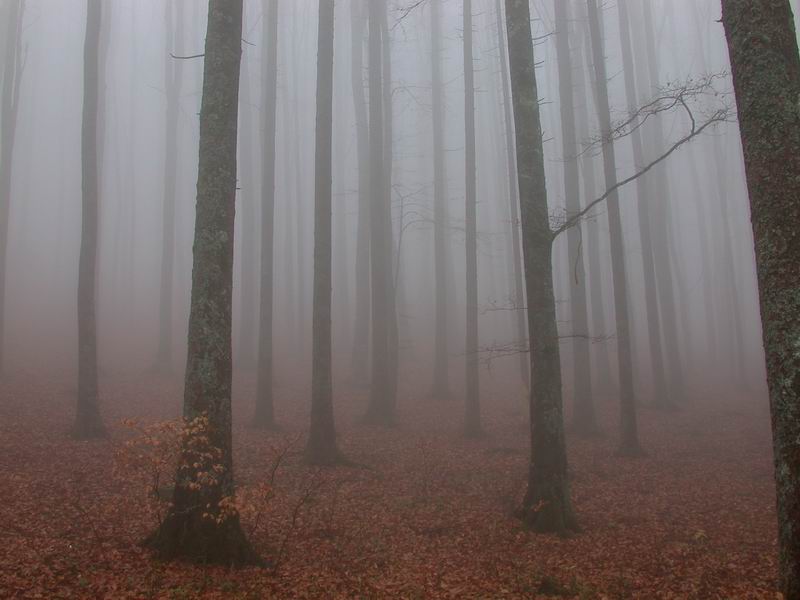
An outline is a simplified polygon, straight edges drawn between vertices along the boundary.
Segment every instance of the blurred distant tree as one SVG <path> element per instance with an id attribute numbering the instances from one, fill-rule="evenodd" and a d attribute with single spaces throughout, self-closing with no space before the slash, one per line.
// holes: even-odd
<path id="1" fill-rule="evenodd" d="M 5 366 L 3 347 L 5 316 L 6 260 L 11 202 L 11 192 L 13 161 L 20 91 L 24 66 L 24 60 L 22 42 L 22 24 L 25 6 L 25 0 L 12 0 L 5 8 L 6 12 L 3 16 L 7 19 L 3 52 L 2 77 L 2 96 L 0 100 L 0 274 L 0 372 Z"/>
<path id="2" fill-rule="evenodd" d="M 334 38 L 334 0 L 319 0 L 317 79 L 315 174 L 313 319 L 311 420 L 309 438 L 306 451 L 308 460 L 313 464 L 331 464 L 340 461 L 340 456 L 336 443 L 333 403 L 332 374 L 332 161 Z"/>
<path id="3" fill-rule="evenodd" d="M 191 299 L 183 413 L 187 422 L 170 510 L 158 529 L 145 542 L 163 559 L 183 558 L 203 563 L 232 564 L 250 564 L 260 562 L 242 530 L 233 500 L 232 420 L 231 407 L 232 376 L 231 335 L 232 285 L 236 183 L 238 104 L 241 54 L 243 0 L 210 0 L 204 59 L 204 75 L 200 121 L 200 143 Z"/>
<path id="4" fill-rule="evenodd" d="M 277 91 L 278 59 L 278 0 L 264 0 L 262 19 L 262 138 L 261 241 L 259 311 L 258 364 L 254 421 L 256 427 L 274 428 L 276 424 L 273 403 L 273 317 L 274 295 L 274 232 Z"/>
<path id="5" fill-rule="evenodd" d="M 183 61 L 175 58 L 173 54 L 178 53 L 184 48 L 185 26 L 185 4 L 183 0 L 174 2 L 164 2 L 166 36 L 165 73 L 166 107 L 164 176 L 164 188 L 162 202 L 162 236 L 159 308 L 159 338 L 155 369 L 164 373 L 171 373 L 173 366 L 172 362 L 173 302 L 175 247 L 175 221 L 178 166 L 178 142 L 180 99 L 183 77 Z"/>
<path id="6" fill-rule="evenodd" d="M 607 200 L 608 218 L 610 234 L 612 277 L 615 312 L 620 390 L 621 426 L 620 454 L 634 456 L 642 453 L 638 439 L 636 409 L 633 381 L 633 371 L 628 300 L 628 292 L 622 224 L 618 193 L 614 190 Z M 607 83 L 607 74 L 598 5 L 597 0 L 588 0 L 589 25 L 595 76 L 597 111 L 603 141 L 602 148 L 605 182 L 606 189 L 614 188 L 617 182 L 615 149 L 611 135 L 612 126 Z"/>
<path id="7" fill-rule="evenodd" d="M 779 531 L 781 590 L 787 600 L 800 599 L 800 227 L 800 62 L 792 12 L 788 0 L 722 0 L 722 18 L 727 37 L 738 108 L 751 209 L 772 420 Z"/>
<path id="8" fill-rule="evenodd" d="M 77 407 L 73 435 L 79 439 L 105 436 L 106 432 L 100 416 L 98 401 L 98 381 L 96 309 L 99 183 L 99 136 L 100 58 L 102 19 L 102 0 L 87 0 L 87 16 L 84 52 L 84 87 L 82 129 L 82 220 L 78 283 L 78 380 Z"/>
<path id="9" fill-rule="evenodd" d="M 465 89 L 465 167 L 466 283 L 466 304 L 465 393 L 465 432 L 467 436 L 475 436 L 481 434 L 479 367 L 478 314 L 477 222 L 475 111 L 474 69 L 473 58 L 473 21 L 471 0 L 463 0 L 463 58 Z"/>

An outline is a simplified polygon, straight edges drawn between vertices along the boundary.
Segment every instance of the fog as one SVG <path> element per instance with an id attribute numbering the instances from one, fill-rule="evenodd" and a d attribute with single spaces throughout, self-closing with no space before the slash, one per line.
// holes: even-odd
<path id="1" fill-rule="evenodd" d="M 619 204 L 634 396 L 643 424 L 642 447 L 656 457 L 702 438 L 702 428 L 693 428 L 686 439 L 667 437 L 697 415 L 704 424 L 739 410 L 758 425 L 732 424 L 751 435 L 759 469 L 769 461 L 766 376 L 748 192 L 719 0 L 626 0 L 631 42 L 621 32 L 618 1 L 598 2 L 614 143 L 604 137 L 587 1 L 570 1 L 568 42 L 573 100 L 561 98 L 556 0 L 530 0 L 549 214 L 554 230 L 575 214 L 568 197 L 575 188 L 581 206 L 604 199 L 554 241 L 552 262 L 567 444 L 581 466 L 603 460 L 589 448 L 618 438 L 620 383 L 617 290 L 603 151 L 613 145 Z M 380 0 L 338 0 L 335 4 L 332 124 L 332 401 L 345 454 L 372 469 L 370 455 L 409 445 L 423 450 L 440 438 L 459 445 L 471 361 L 478 359 L 481 446 L 468 452 L 527 452 L 529 353 L 518 182 L 505 23 L 505 1 L 472 0 L 478 349 L 469 347 L 469 267 L 469 138 L 465 133 L 464 2 L 456 0 L 387 0 L 383 37 L 385 158 L 383 181 L 391 199 L 390 268 L 383 270 L 393 302 L 388 335 L 397 348 L 397 422 L 390 445 L 362 424 L 374 363 L 374 269 L 370 275 L 369 211 L 376 207 L 369 169 L 373 148 L 362 119 L 372 119 L 368 4 Z M 198 161 L 208 3 L 200 0 L 102 0 L 98 122 L 99 203 L 96 298 L 100 415 L 113 432 L 122 418 L 179 419 L 187 359 L 198 186 Z M 239 94 L 232 304 L 234 443 L 246 466 L 245 488 L 254 482 L 251 445 L 292 435 L 305 439 L 311 404 L 313 338 L 319 0 L 277 1 L 277 87 L 269 89 L 267 0 L 244 0 Z M 82 138 L 87 0 L 0 0 L 0 32 L 12 31 L 12 5 L 23 7 L 15 49 L 0 36 L 4 83 L 13 76 L 18 96 L 16 115 L 4 108 L 0 128 L 5 141 L 14 118 L 13 151 L 2 155 L 10 177 L 3 281 L 2 370 L 6 395 L 17 397 L 3 412 L 26 433 L 26 388 L 52 435 L 67 437 L 78 375 L 78 288 L 82 225 Z M 251 420 L 258 384 L 261 279 L 270 267 L 262 263 L 264 234 L 272 249 L 272 373 L 267 377 L 281 434 L 238 429 Z M 580 385 L 588 385 L 599 415 L 601 436 L 591 443 L 571 430 Z M 275 94 L 274 229 L 265 234 L 264 217 L 270 92 Z M 574 110 L 578 159 L 568 156 L 562 111 L 567 101 Z M 511 457 L 505 476 L 522 483 L 525 460 Z M 578 497 L 589 504 L 586 480 L 597 473 L 578 469 Z M 711 443 L 695 450 L 705 460 L 726 452 Z M 633 72 L 625 73 L 625 43 L 632 45 Z M 686 103 L 669 99 L 696 84 Z M 682 143 L 695 125 L 719 119 Z M 575 323 L 577 297 L 588 321 Z M 677 413 L 653 411 L 663 399 Z M 772 503 L 770 486 L 754 502 Z M 724 438 L 729 430 L 708 426 Z"/>
<path id="2" fill-rule="evenodd" d="M 9 367 L 34 371 L 73 368 L 76 348 L 75 307 L 80 226 L 80 123 L 82 92 L 83 3 L 27 0 L 23 38 L 26 53 L 15 148 L 7 266 L 6 353 Z M 102 163 L 98 284 L 98 328 L 101 365 L 111 370 L 138 371 L 150 367 L 157 347 L 165 138 L 165 64 L 175 56 L 202 54 L 206 16 L 201 2 L 188 2 L 183 10 L 185 43 L 167 47 L 163 2 L 115 0 L 106 4 L 109 33 L 105 60 L 105 128 Z M 689 144 L 666 162 L 671 186 L 665 211 L 675 283 L 681 356 L 696 395 L 737 377 L 757 386 L 763 378 L 751 238 L 737 128 L 727 123 Z M 313 245 L 313 172 L 316 48 L 316 2 L 297 1 L 280 5 L 279 71 L 275 219 L 275 339 L 279 369 L 298 367 L 297 378 L 308 379 Z M 409 369 L 421 383 L 432 363 L 434 304 L 433 290 L 430 17 L 422 8 L 404 16 L 399 5 L 391 13 L 393 117 L 393 222 L 396 236 L 403 227 L 398 293 L 403 370 Z M 475 41 L 480 337 L 482 348 L 518 341 L 514 327 L 513 309 L 510 230 L 495 2 L 482 0 L 475 3 Z M 355 130 L 350 81 L 350 5 L 337 4 L 334 106 L 334 339 L 337 375 L 347 378 L 353 334 L 358 181 Z M 244 288 L 257 295 L 258 255 L 242 267 L 247 245 L 258 249 L 261 33 L 261 4 L 248 1 L 243 45 L 240 154 L 234 306 L 235 363 L 243 368 L 254 365 L 257 298 L 242 298 Z M 459 2 L 442 3 L 442 60 L 445 114 L 449 348 L 454 383 L 463 357 L 464 213 L 462 14 Z M 174 357 L 185 359 L 202 58 L 177 63 L 185 75 L 180 97 L 174 286 Z M 653 4 L 663 83 L 727 70 L 726 49 L 715 2 L 669 1 Z M 534 8 L 549 199 L 554 215 L 563 207 L 558 86 L 553 38 L 554 18 L 551 4 L 535 1 Z M 645 394 L 649 383 L 635 186 L 628 185 L 621 198 L 633 320 L 637 384 Z M 604 22 L 612 110 L 617 118 L 625 113 L 617 21 L 610 15 Z M 560 319 L 568 331 L 569 273 L 565 243 L 558 241 L 555 272 Z M 608 231 L 601 213 L 583 226 L 597 230 L 603 297 L 610 298 L 610 268 L 605 258 Z M 628 143 L 618 143 L 620 177 L 636 172 Z M 687 124 L 678 113 L 663 117 L 666 135 L 679 136 Z M 592 324 L 591 336 L 613 336 L 613 304 L 605 301 L 605 331 Z M 586 142 L 599 134 L 589 97 L 590 129 L 579 134 Z M 614 340 L 592 344 L 594 353 L 614 352 Z M 494 372 L 510 374 L 516 362 L 506 357 Z M 720 173 L 714 164 L 714 152 L 722 152 Z"/>

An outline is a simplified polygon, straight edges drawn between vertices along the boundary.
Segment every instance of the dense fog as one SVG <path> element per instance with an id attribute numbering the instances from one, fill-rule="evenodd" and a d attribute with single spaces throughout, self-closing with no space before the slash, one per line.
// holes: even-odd
<path id="1" fill-rule="evenodd" d="M 65 597 L 662 598 L 768 597 L 800 585 L 798 462 L 797 243 L 798 122 L 797 3 L 783 0 L 559 0 L 0 0 L 0 488 L 11 491 L 1 504 L 0 597 Z"/>
<path id="2" fill-rule="evenodd" d="M 202 54 L 206 17 L 203 2 L 169 3 L 183 31 L 167 35 L 164 2 L 113 0 L 105 5 L 104 88 L 98 298 L 100 362 L 110 370 L 140 370 L 151 366 L 158 341 L 162 213 L 165 163 L 165 67 L 182 70 L 178 135 L 173 321 L 175 361 L 184 360 L 191 267 L 202 58 L 179 60 L 170 57 Z M 74 368 L 75 308 L 80 225 L 80 128 L 84 3 L 64 0 L 26 1 L 23 30 L 24 64 L 13 169 L 8 254 L 6 354 L 9 366 L 34 370 Z M 721 124 L 665 161 L 670 184 L 658 216 L 669 235 L 668 249 L 678 314 L 677 331 L 686 376 L 697 396 L 732 380 L 758 385 L 762 378 L 752 245 L 736 124 Z M 434 321 L 432 124 L 430 13 L 424 5 L 406 14 L 402 3 L 391 3 L 393 202 L 398 293 L 402 369 L 415 373 L 411 381 L 424 382 L 432 362 Z M 313 244 L 313 183 L 317 2 L 300 0 L 280 4 L 275 229 L 275 338 L 278 369 L 297 367 L 298 378 L 308 378 Z M 517 343 L 508 189 L 495 0 L 477 0 L 474 5 L 480 342 L 483 349 Z M 247 2 L 242 65 L 234 316 L 236 365 L 252 368 L 256 346 L 259 228 L 260 100 L 262 92 L 262 10 L 259 2 Z M 341 1 L 336 8 L 334 119 L 334 339 L 337 374 L 348 377 L 355 311 L 355 259 L 358 210 L 358 168 L 351 77 L 351 5 Z M 447 314 L 451 379 L 460 386 L 464 333 L 464 172 L 462 14 L 460 2 L 444 1 L 441 10 L 447 229 Z M 661 85 L 711 73 L 728 73 L 727 56 L 715 1 L 673 1 L 652 3 Z M 549 200 L 554 215 L 563 209 L 562 156 L 552 2 L 533 2 Z M 621 190 L 638 385 L 647 394 L 649 378 L 635 184 Z M 582 225 L 584 261 L 598 272 L 603 309 L 592 313 L 593 356 L 615 352 L 605 210 Z M 572 61 L 587 116 L 578 137 L 587 143 L 599 135 L 589 86 L 586 18 L 577 14 Z M 626 115 L 618 20 L 608 6 L 603 19 L 613 117 Z M 563 239 L 556 247 L 556 291 L 563 331 L 569 331 L 570 268 Z M 688 125 L 683 113 L 662 116 L 667 142 L 681 136 Z M 617 143 L 620 179 L 636 172 L 629 141 Z M 492 363 L 496 374 L 510 375 L 518 362 L 508 357 Z M 731 92 L 728 79 L 715 84 L 723 92 Z M 600 178 L 587 188 L 600 195 Z M 596 148 L 590 152 L 601 176 Z M 569 343 L 562 350 L 568 363 Z"/>

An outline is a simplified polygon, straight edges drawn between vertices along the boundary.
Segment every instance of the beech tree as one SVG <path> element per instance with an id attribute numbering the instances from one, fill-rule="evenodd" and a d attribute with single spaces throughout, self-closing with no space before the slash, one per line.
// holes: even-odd
<path id="1" fill-rule="evenodd" d="M 316 121 L 314 265 L 311 421 L 307 451 L 307 459 L 313 464 L 331 464 L 339 461 L 340 457 L 336 442 L 333 407 L 331 298 L 332 290 L 332 143 L 334 44 L 334 0 L 319 0 L 319 12 Z"/>
<path id="2" fill-rule="evenodd" d="M 256 427 L 275 428 L 276 424 L 273 402 L 273 360 L 274 244 L 275 179 L 278 51 L 278 0 L 264 0 L 262 20 L 263 43 L 262 128 L 261 249 L 259 308 L 258 361 L 256 391 L 256 404 L 253 422 Z"/>
<path id="3" fill-rule="evenodd" d="M 800 116 L 797 104 L 800 93 L 800 61 L 792 11 L 788 0 L 722 0 L 722 18 L 727 38 L 738 110 L 752 218 L 772 424 L 778 519 L 780 587 L 786 600 L 800 599 L 800 351 L 800 231 L 797 226 L 800 221 Z"/>
<path id="4" fill-rule="evenodd" d="M 238 104 L 242 30 L 243 0 L 210 0 L 204 58 L 204 74 L 200 120 L 199 163 L 191 299 L 183 412 L 186 424 L 171 506 L 159 528 L 145 542 L 163 559 L 186 559 L 204 563 L 235 565 L 259 563 L 259 559 L 242 531 L 238 514 L 230 501 L 234 494 L 231 402 L 232 380 L 231 325 L 235 203 L 236 185 Z"/>
<path id="5" fill-rule="evenodd" d="M 98 142 L 99 138 L 100 54 L 102 19 L 102 0 L 87 0 L 87 17 L 84 50 L 84 87 L 81 152 L 82 172 L 82 220 L 78 283 L 78 378 L 77 407 L 73 433 L 76 438 L 83 439 L 106 436 L 106 431 L 100 416 L 98 393 L 96 298 L 97 290 L 96 278 L 97 264 L 99 184 L 99 159 Z"/>

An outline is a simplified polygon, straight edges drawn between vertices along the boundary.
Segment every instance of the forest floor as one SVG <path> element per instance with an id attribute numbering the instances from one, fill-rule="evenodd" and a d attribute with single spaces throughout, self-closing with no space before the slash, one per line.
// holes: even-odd
<path id="1" fill-rule="evenodd" d="M 72 418 L 74 392 L 69 381 L 17 375 L 0 383 L 0 598 L 548 598 L 776 598 L 776 533 L 768 415 L 762 402 L 742 398 L 712 407 L 705 404 L 666 414 L 643 407 L 639 431 L 648 456 L 636 460 L 615 457 L 616 403 L 600 400 L 604 436 L 588 439 L 568 438 L 573 500 L 583 532 L 567 539 L 525 532 L 512 514 L 523 492 L 528 456 L 525 411 L 519 398 L 486 397 L 485 437 L 472 441 L 460 437 L 462 402 L 401 397 L 399 426 L 388 431 L 357 424 L 366 401 L 365 393 L 339 393 L 337 413 L 342 449 L 357 465 L 316 471 L 301 462 L 307 400 L 304 390 L 278 389 L 281 433 L 264 433 L 248 428 L 253 382 L 245 376 L 237 380 L 235 439 L 236 475 L 242 494 L 266 481 L 277 450 L 290 449 L 276 473 L 270 501 L 242 521 L 257 550 L 275 566 L 237 570 L 157 562 L 138 544 L 154 527 L 157 519 L 142 476 L 115 474 L 115 455 L 131 432 L 121 421 L 128 416 L 154 422 L 179 415 L 182 382 L 151 377 L 103 378 L 103 413 L 112 435 L 108 441 L 76 442 L 66 436 Z"/>

